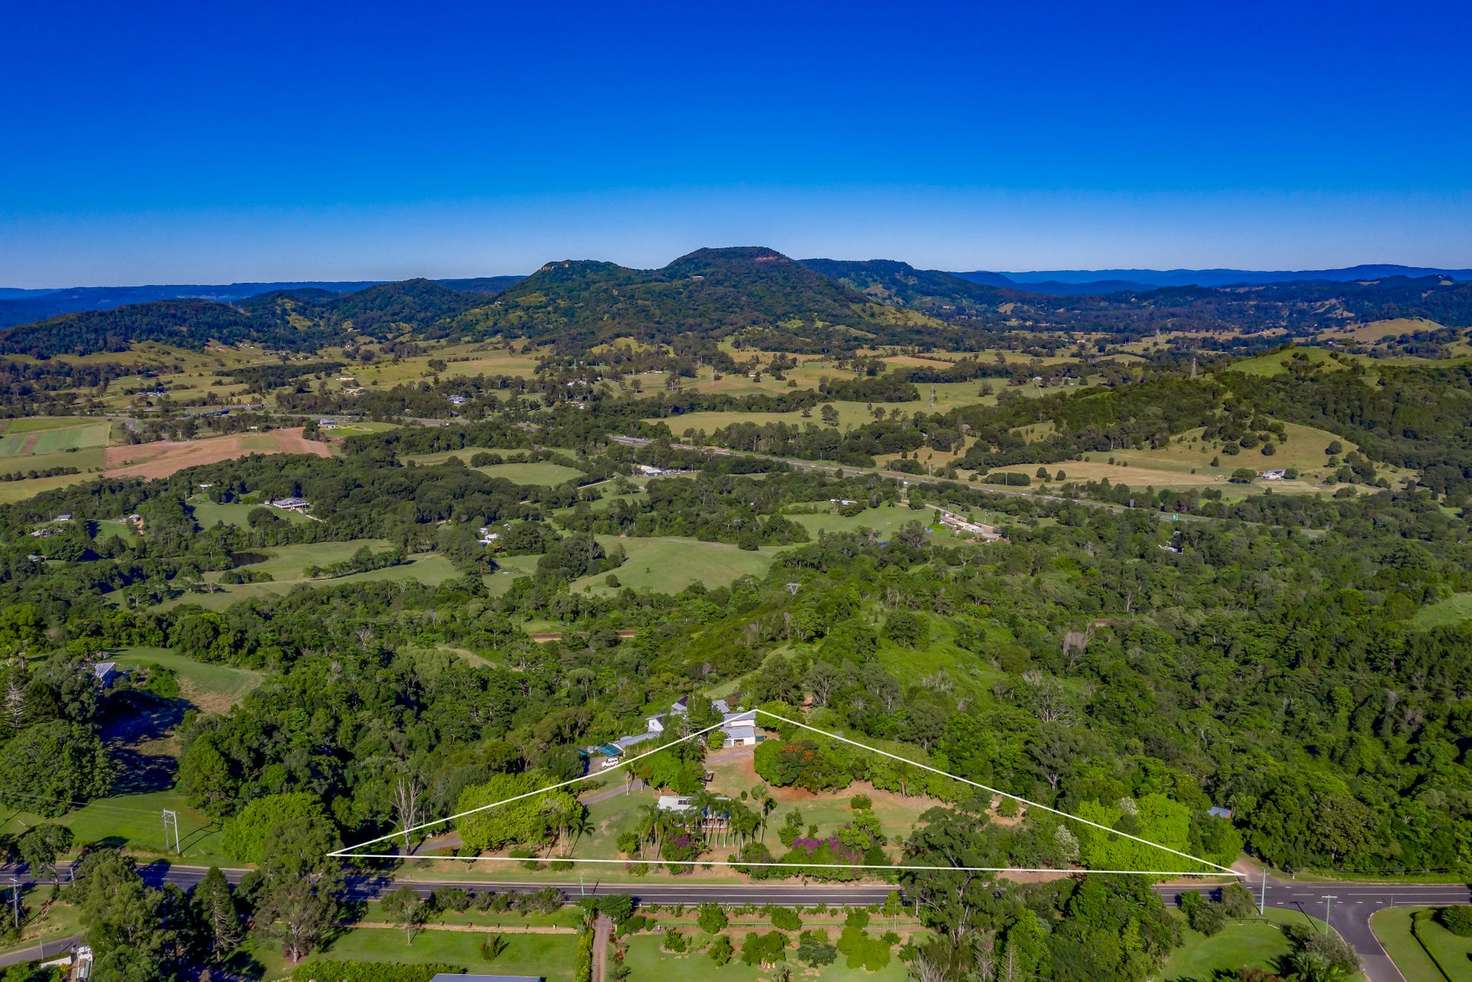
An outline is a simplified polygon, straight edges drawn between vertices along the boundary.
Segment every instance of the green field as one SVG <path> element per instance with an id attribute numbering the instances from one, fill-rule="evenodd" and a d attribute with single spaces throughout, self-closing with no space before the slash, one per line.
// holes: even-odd
<path id="1" fill-rule="evenodd" d="M 1417 611 L 1411 620 L 1412 626 L 1423 629 L 1457 624 L 1472 618 L 1472 593 L 1457 593 L 1442 600 L 1424 607 Z"/>
<path id="2" fill-rule="evenodd" d="M 70 903 L 59 901 L 50 904 L 42 914 L 41 909 L 46 903 L 46 888 L 33 888 L 23 902 L 31 907 L 30 919 L 23 924 L 19 938 L 11 942 L 0 944 L 0 955 L 15 950 L 63 938 L 76 933 L 81 929 L 81 910 Z"/>
<path id="3" fill-rule="evenodd" d="M 606 550 L 618 546 L 623 548 L 628 558 L 623 565 L 612 571 L 621 585 L 640 590 L 675 594 L 696 581 L 713 588 L 728 585 L 742 575 L 762 576 L 770 566 L 781 547 L 762 547 L 754 551 L 743 550 L 732 544 L 705 542 L 684 537 L 624 538 L 599 535 L 598 540 Z M 608 573 L 581 578 L 572 584 L 573 592 L 613 594 L 616 590 L 605 585 Z"/>
<path id="4" fill-rule="evenodd" d="M 582 472 L 566 466 L 548 462 L 529 462 L 527 463 L 510 463 L 480 467 L 478 470 L 492 477 L 505 479 L 521 485 L 533 485 L 554 486 L 582 477 Z M 469 457 L 461 457 L 468 463 Z"/>
<path id="5" fill-rule="evenodd" d="M 533 576 L 540 555 L 519 555 L 513 556 L 495 557 L 499 570 L 483 578 L 491 595 L 499 595 L 510 589 L 515 580 L 524 576 Z"/>
<path id="6" fill-rule="evenodd" d="M 148 855 L 172 855 L 172 844 L 164 849 L 161 810 L 170 809 L 177 813 L 184 861 L 199 864 L 230 865 L 235 860 L 221 851 L 219 839 L 219 826 L 207 816 L 191 807 L 180 792 L 172 790 L 99 799 L 55 819 L 45 819 L 33 813 L 0 810 L 0 833 L 15 834 L 44 821 L 58 822 L 72 828 L 77 848 L 94 843 L 110 844 Z"/>
<path id="7" fill-rule="evenodd" d="M 260 684 L 265 673 L 223 665 L 197 661 L 166 649 L 140 646 L 121 650 L 112 659 L 125 666 L 153 663 L 174 671 L 178 676 L 184 697 L 203 709 L 213 709 L 213 704 L 224 703 L 228 705 L 237 702 Z"/>
<path id="8" fill-rule="evenodd" d="M 92 479 L 96 475 L 84 474 L 62 475 L 51 477 L 0 482 L 0 504 L 9 504 L 25 500 L 43 492 L 84 482 Z M 7 468 L 9 470 L 30 470 L 33 465 L 29 462 L 29 458 L 10 458 L 13 464 L 16 460 L 25 461 L 24 466 Z M 73 460 L 68 466 L 81 466 Z M 83 450 L 77 457 L 88 452 Z"/>
<path id="9" fill-rule="evenodd" d="M 272 547 L 260 550 L 268 558 L 247 568 L 268 573 L 273 577 L 273 581 L 241 584 L 222 584 L 220 592 L 202 594 L 189 592 L 160 606 L 164 608 L 193 603 L 210 610 L 221 610 L 243 599 L 273 594 L 282 595 L 301 585 L 333 586 L 382 581 L 415 581 L 434 586 L 460 573 L 446 556 L 433 553 L 408 556 L 408 562 L 401 565 L 332 578 L 308 578 L 307 571 L 310 566 L 326 566 L 349 559 L 359 549 L 365 546 L 376 552 L 387 549 L 391 543 L 378 539 L 360 539 L 341 542 L 326 542 Z M 205 575 L 206 581 L 213 582 L 219 578 L 218 572 Z"/>
<path id="10" fill-rule="evenodd" d="M 1280 960 L 1293 949 L 1282 928 L 1290 924 L 1308 925 L 1321 930 L 1323 922 L 1299 912 L 1268 907 L 1263 917 L 1230 922 L 1217 934 L 1207 937 L 1183 926 L 1183 945 L 1173 952 L 1159 976 L 1168 982 L 1211 982 L 1223 978 L 1234 978 L 1237 969 L 1247 967 L 1276 971 Z"/>
<path id="11" fill-rule="evenodd" d="M 400 424 L 383 421 L 362 420 L 358 421 L 339 423 L 331 427 L 323 428 L 322 432 L 325 437 L 347 438 L 355 436 L 374 434 L 385 432 L 399 428 Z"/>
<path id="12" fill-rule="evenodd" d="M 1407 982 L 1445 982 L 1472 977 L 1472 938 L 1463 938 L 1451 933 L 1434 920 L 1435 909 L 1427 907 L 1394 907 L 1377 912 L 1372 917 L 1371 924 L 1376 936 Z"/>
<path id="13" fill-rule="evenodd" d="M 877 508 L 871 508 L 851 517 L 838 514 L 836 507 L 831 506 L 828 511 L 816 513 L 804 513 L 786 512 L 785 517 L 803 526 L 815 539 L 820 532 L 850 532 L 865 528 L 875 531 L 883 538 L 887 538 L 907 523 L 915 521 L 928 526 L 934 513 L 930 510 L 913 510 L 903 505 L 884 505 Z"/>
<path id="14" fill-rule="evenodd" d="M 467 447 L 458 450 L 419 454 L 404 455 L 402 459 L 406 462 L 412 462 L 421 466 L 431 466 L 444 463 L 452 458 L 457 458 L 468 467 L 474 455 L 481 453 L 497 454 L 503 457 L 526 454 L 528 450 L 487 447 Z"/>
<path id="15" fill-rule="evenodd" d="M 34 454 L 46 454 L 86 447 L 99 447 L 108 444 L 111 426 L 109 421 L 74 417 L 32 417 L 4 421 L 0 426 L 0 456 L 11 456 L 23 453 Z"/>
<path id="16" fill-rule="evenodd" d="M 779 972 L 745 965 L 738 956 L 723 966 L 717 966 L 703 951 L 675 954 L 661 950 L 662 935 L 640 934 L 630 938 L 625 963 L 631 970 L 630 979 L 637 980 L 671 978 L 711 980 L 715 982 L 755 982 L 777 978 Z M 906 963 L 899 960 L 897 947 L 888 965 L 878 972 L 847 968 L 842 955 L 832 964 L 819 969 L 812 969 L 796 959 L 794 944 L 798 934 L 792 931 L 789 935 L 789 966 L 793 978 L 824 982 L 900 982 L 910 977 Z M 744 932 L 736 932 L 732 940 L 738 952 Z M 836 942 L 839 932 L 835 929 L 829 929 L 830 942 Z M 705 938 L 699 931 L 689 931 L 693 939 Z M 871 928 L 870 935 L 884 932 L 881 925 L 877 931 Z"/>
<path id="17" fill-rule="evenodd" d="M 250 512 L 258 508 L 265 507 L 260 503 L 247 503 L 239 502 L 217 503 L 203 496 L 196 496 L 188 502 L 193 511 L 195 519 L 201 528 L 209 528 L 221 523 L 243 528 L 248 526 L 247 519 Z M 307 516 L 294 512 L 272 509 L 272 514 L 285 521 L 300 524 L 312 521 Z"/>

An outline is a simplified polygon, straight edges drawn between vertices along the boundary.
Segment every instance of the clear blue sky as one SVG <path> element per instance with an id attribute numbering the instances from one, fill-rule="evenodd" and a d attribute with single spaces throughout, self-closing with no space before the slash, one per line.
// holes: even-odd
<path id="1" fill-rule="evenodd" d="M 0 36 L 0 286 L 471 275 L 529 271 L 548 259 L 593 257 L 652 267 L 700 245 L 767 244 L 794 256 L 889 257 L 949 269 L 1221 265 L 1295 269 L 1373 261 L 1472 266 L 1472 67 L 1469 4 L 940 4 L 658 3 L 458 4 L 140 4 L 9 4 Z"/>

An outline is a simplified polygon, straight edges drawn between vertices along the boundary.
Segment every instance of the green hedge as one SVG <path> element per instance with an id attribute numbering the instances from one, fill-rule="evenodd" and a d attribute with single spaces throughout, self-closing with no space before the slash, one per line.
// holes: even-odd
<path id="1" fill-rule="evenodd" d="M 397 962 L 357 962 L 326 960 L 312 960 L 303 963 L 294 970 L 292 977 L 299 982 L 427 982 L 437 974 L 443 973 L 458 974 L 468 971 L 462 966 L 447 964 L 412 964 Z"/>

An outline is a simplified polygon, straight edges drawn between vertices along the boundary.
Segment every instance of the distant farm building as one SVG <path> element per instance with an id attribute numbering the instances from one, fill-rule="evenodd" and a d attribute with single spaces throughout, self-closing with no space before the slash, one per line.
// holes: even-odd
<path id="1" fill-rule="evenodd" d="M 1283 480 L 1286 476 L 1286 471 L 1283 469 L 1272 469 L 1261 472 L 1259 476 L 1262 480 L 1273 481 Z"/>
<path id="2" fill-rule="evenodd" d="M 960 534 L 972 536 L 988 542 L 1000 540 L 1002 536 L 994 527 L 980 523 L 972 522 L 948 511 L 941 511 L 940 520 L 943 525 Z"/>
<path id="3" fill-rule="evenodd" d="M 269 506 L 282 510 L 300 513 L 304 513 L 309 510 L 310 504 L 305 498 L 290 496 L 268 501 Z"/>

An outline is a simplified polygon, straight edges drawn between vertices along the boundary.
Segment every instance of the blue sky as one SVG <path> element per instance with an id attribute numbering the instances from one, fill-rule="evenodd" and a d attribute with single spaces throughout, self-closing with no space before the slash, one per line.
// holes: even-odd
<path id="1" fill-rule="evenodd" d="M 718 4 L 394 5 L 148 4 L 12 4 L 0 44 L 7 82 L 0 86 L 0 286 L 472 275 L 529 271 L 548 259 L 593 257 L 652 267 L 701 245 L 766 244 L 795 256 L 890 257 L 945 269 L 1224 265 L 1290 269 L 1377 261 L 1472 267 L 1472 60 L 1464 51 L 1472 16 L 1464 4 L 1060 4 Z"/>

